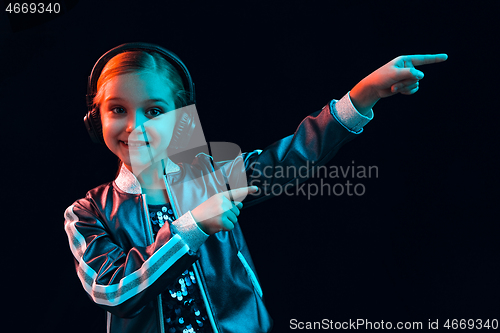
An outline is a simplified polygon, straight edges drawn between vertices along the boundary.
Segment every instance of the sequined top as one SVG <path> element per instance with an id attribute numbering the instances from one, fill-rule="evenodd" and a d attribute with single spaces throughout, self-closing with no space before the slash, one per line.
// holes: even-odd
<path id="1" fill-rule="evenodd" d="M 197 285 L 197 281 L 193 271 L 188 269 L 173 283 L 167 287 L 165 291 L 161 294 L 165 327 L 165 331 L 171 333 L 190 333 L 194 332 L 211 333 L 213 332 L 208 318 L 203 300 L 199 289 Z M 168 203 L 164 205 L 148 205 L 154 238 L 162 226 L 166 223 L 172 223 L 175 219 L 170 204 Z"/>

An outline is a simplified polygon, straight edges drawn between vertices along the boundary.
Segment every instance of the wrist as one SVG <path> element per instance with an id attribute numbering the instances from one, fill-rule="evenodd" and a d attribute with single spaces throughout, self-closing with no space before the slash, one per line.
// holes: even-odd
<path id="1" fill-rule="evenodd" d="M 197 217 L 197 213 L 196 208 L 191 211 L 191 215 L 198 228 L 206 234 L 208 234 L 203 225 Z"/>
<path id="2" fill-rule="evenodd" d="M 198 222 L 196 222 L 198 228 L 203 232 L 208 235 L 209 235 L 209 234 L 208 230 L 205 229 L 202 223 Z"/>
<path id="3" fill-rule="evenodd" d="M 370 88 L 370 86 L 361 81 L 349 92 L 349 96 L 353 105 L 361 114 L 366 115 L 370 111 L 380 98 L 378 96 L 375 90 Z"/>

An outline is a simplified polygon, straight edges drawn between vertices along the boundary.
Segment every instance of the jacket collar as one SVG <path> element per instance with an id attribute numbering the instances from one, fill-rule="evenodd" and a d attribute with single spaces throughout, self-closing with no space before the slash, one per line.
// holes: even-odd
<path id="1" fill-rule="evenodd" d="M 134 174 L 126 168 L 123 162 L 119 174 L 115 180 L 115 183 L 118 188 L 123 191 L 130 194 L 142 194 L 142 189 L 139 182 Z M 167 163 L 165 167 L 165 174 L 179 171 L 180 167 L 169 159 L 167 157 Z"/>

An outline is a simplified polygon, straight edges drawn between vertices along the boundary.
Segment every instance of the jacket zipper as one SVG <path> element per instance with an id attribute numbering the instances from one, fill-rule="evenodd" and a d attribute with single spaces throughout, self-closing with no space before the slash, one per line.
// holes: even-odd
<path id="1" fill-rule="evenodd" d="M 198 282 L 198 286 L 203 299 L 212 328 L 214 333 L 218 333 L 217 325 L 216 325 L 214 316 L 210 305 L 208 301 L 207 294 L 202 284 L 202 280 L 201 280 L 199 271 L 197 267 L 197 262 L 192 264 L 192 265 L 195 276 Z M 169 188 L 167 179 L 167 175 L 164 175 L 164 181 L 167 192 L 175 218 L 178 220 L 179 216 L 175 206 L 175 202 L 173 201 L 173 197 Z"/>
<path id="2" fill-rule="evenodd" d="M 209 318 L 211 325 L 213 329 L 214 333 L 218 333 L 218 331 L 213 314 L 206 295 L 206 292 L 203 286 L 199 271 L 197 266 L 197 262 L 196 262 L 191 266 L 193 266 L 194 274 L 198 282 L 198 286 L 207 310 L 207 314 Z"/>
<path id="3" fill-rule="evenodd" d="M 149 234 L 149 241 L 148 239 L 149 244 L 152 244 L 154 239 L 151 224 L 151 222 L 149 218 L 149 210 L 146 201 L 146 194 L 142 194 L 143 203 L 144 209 L 146 213 L 146 221 L 148 226 Z M 160 331 L 161 333 L 165 333 L 164 326 L 163 310 L 162 305 L 161 294 L 157 296 L 158 315 L 159 317 L 160 327 Z"/>

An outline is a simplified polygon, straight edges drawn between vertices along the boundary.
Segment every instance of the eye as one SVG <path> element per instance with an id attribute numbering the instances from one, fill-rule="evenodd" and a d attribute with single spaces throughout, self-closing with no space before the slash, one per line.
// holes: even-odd
<path id="1" fill-rule="evenodd" d="M 110 109 L 113 113 L 118 114 L 126 113 L 125 112 L 125 111 L 123 107 L 121 107 L 117 106 L 119 107 L 114 107 Z"/>
<path id="2" fill-rule="evenodd" d="M 157 117 L 164 113 L 165 113 L 162 109 L 156 108 L 151 108 L 153 109 L 149 109 L 146 113 L 151 116 L 153 117 Z"/>

